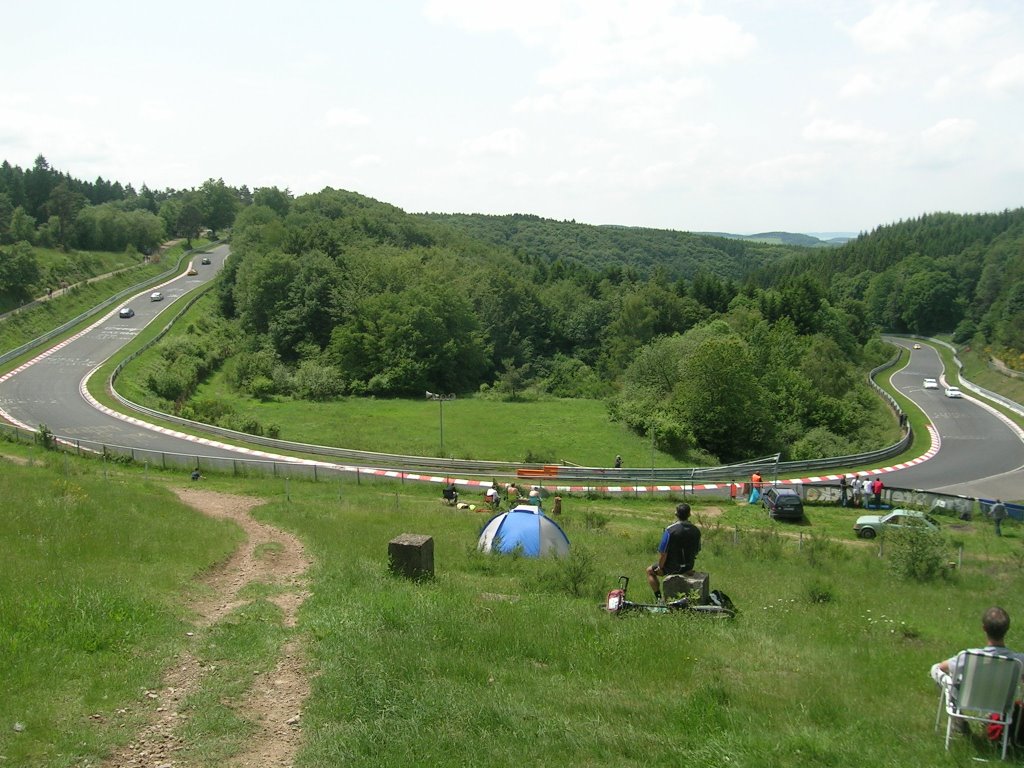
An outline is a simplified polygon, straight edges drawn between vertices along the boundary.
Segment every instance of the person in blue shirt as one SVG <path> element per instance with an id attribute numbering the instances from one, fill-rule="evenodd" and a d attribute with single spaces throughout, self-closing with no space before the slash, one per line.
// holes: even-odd
<path id="1" fill-rule="evenodd" d="M 680 503 L 676 508 L 676 522 L 666 527 L 658 547 L 658 561 L 647 568 L 647 579 L 657 601 L 662 599 L 660 578 L 672 574 L 688 574 L 693 571 L 696 557 L 701 547 L 701 531 L 689 521 L 691 509 L 688 503 Z"/>

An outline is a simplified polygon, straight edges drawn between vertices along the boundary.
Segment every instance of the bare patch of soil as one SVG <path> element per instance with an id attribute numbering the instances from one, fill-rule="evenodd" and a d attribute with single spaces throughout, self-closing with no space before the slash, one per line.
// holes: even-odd
<path id="1" fill-rule="evenodd" d="M 299 540 L 289 533 L 254 520 L 248 513 L 263 502 L 259 499 L 223 494 L 195 488 L 173 489 L 184 502 L 210 516 L 234 521 L 246 532 L 246 540 L 233 555 L 204 578 L 205 594 L 191 605 L 198 629 L 211 626 L 247 602 L 239 596 L 244 587 L 255 583 L 273 585 L 282 591 L 270 599 L 282 609 L 286 626 L 295 627 L 297 611 L 308 594 L 304 575 L 310 563 Z M 291 766 L 300 742 L 300 710 L 311 689 L 298 641 L 292 640 L 285 644 L 277 664 L 270 672 L 255 679 L 246 697 L 233 707 L 238 714 L 257 724 L 257 732 L 247 740 L 244 751 L 226 764 L 235 768 L 264 768 L 274 766 Z M 184 716 L 179 710 L 187 697 L 199 689 L 207 670 L 187 651 L 166 674 L 161 689 L 147 692 L 139 707 L 148 709 L 152 700 L 157 704 L 148 722 L 132 741 L 103 764 L 109 768 L 168 768 L 187 765 L 179 754 L 184 746 L 177 733 Z"/>

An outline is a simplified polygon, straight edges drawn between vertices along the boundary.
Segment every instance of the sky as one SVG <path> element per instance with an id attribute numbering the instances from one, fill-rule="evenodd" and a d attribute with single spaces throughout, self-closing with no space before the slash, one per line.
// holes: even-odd
<path id="1" fill-rule="evenodd" d="M 197 187 L 209 178 L 252 189 L 272 185 L 299 195 L 331 187 L 353 191 L 413 212 L 531 214 L 559 220 L 692 231 L 856 233 L 932 211 L 987 212 L 1024 206 L 1024 4 L 1018 0 L 529 0 L 320 0 L 152 3 L 0 0 L 5 30 L 0 63 L 0 159 L 27 169 L 41 153 L 54 168 L 85 180 L 103 179 L 156 189 Z"/>

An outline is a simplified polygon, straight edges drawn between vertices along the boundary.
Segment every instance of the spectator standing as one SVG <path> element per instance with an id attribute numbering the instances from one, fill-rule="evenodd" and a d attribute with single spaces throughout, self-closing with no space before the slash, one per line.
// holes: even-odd
<path id="1" fill-rule="evenodd" d="M 1007 514 L 1006 508 L 999 498 L 997 499 L 990 509 L 990 514 L 994 522 L 996 536 L 1001 536 L 1001 527 L 1002 521 L 1006 518 Z"/>
<path id="2" fill-rule="evenodd" d="M 614 467 L 617 469 L 621 469 L 622 467 L 622 459 L 621 455 L 616 455 L 614 463 Z"/>
<path id="3" fill-rule="evenodd" d="M 849 482 L 845 474 L 842 474 L 840 481 L 840 505 L 845 508 L 848 504 Z"/>
<path id="4" fill-rule="evenodd" d="M 880 477 L 876 475 L 875 479 L 871 484 L 871 491 L 873 495 L 873 501 L 875 508 L 881 508 L 881 497 L 884 485 Z"/>

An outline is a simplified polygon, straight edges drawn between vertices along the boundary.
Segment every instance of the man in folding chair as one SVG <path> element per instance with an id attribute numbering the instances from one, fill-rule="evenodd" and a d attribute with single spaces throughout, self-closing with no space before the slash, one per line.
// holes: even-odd
<path id="1" fill-rule="evenodd" d="M 1005 638 L 1010 626 L 1010 618 L 1003 608 L 997 606 L 987 609 L 982 618 L 982 627 L 986 637 L 986 645 L 981 648 L 968 649 L 931 667 L 931 676 L 941 688 L 941 696 L 936 721 L 937 729 L 944 703 L 948 715 L 946 745 L 948 750 L 949 737 L 954 725 L 963 733 L 970 733 L 968 720 L 988 721 L 991 714 L 998 712 L 1005 718 L 1012 706 L 1024 672 L 1024 655 L 1006 647 Z M 979 663 L 984 661 L 984 657 L 997 657 L 1000 663 L 984 665 L 992 668 L 983 670 Z M 1003 739 L 1003 756 L 1005 759 L 1006 739 Z"/>

